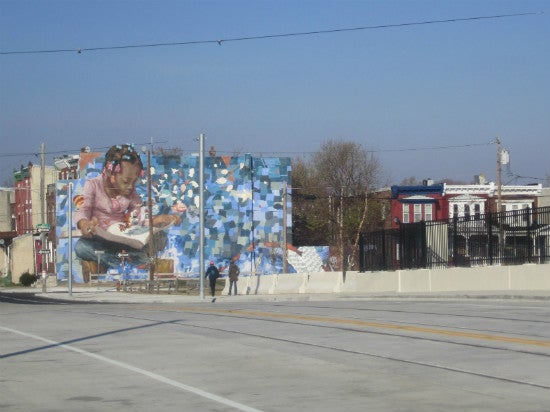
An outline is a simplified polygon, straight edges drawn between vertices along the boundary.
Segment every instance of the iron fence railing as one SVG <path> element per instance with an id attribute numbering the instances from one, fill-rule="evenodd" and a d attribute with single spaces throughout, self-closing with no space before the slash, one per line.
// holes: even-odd
<path id="1" fill-rule="evenodd" d="M 493 265 L 503 264 L 512 265 L 527 263 L 543 263 L 550 262 L 550 206 L 541 208 L 516 210 L 505 212 L 481 214 L 442 221 L 431 221 L 406 224 L 400 224 L 399 228 L 366 233 L 362 235 L 359 253 L 360 271 L 372 271 L 423 268 Z"/>

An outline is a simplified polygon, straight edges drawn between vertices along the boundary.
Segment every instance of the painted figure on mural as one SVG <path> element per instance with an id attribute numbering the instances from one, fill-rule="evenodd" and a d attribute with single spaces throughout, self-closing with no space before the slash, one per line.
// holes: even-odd
<path id="1" fill-rule="evenodd" d="M 88 281 L 90 270 L 94 273 L 103 273 L 110 268 L 119 268 L 124 260 L 120 256 L 123 249 L 127 255 L 124 265 L 147 266 L 149 259 L 147 246 L 149 233 L 147 211 L 135 188 L 137 181 L 145 175 L 140 157 L 132 145 L 114 145 L 107 151 L 101 175 L 86 181 L 81 195 L 75 197 L 74 202 L 76 209 L 74 220 L 82 235 L 75 245 L 75 255 L 81 259 L 84 281 Z M 181 217 L 176 214 L 161 214 L 153 218 L 153 228 L 159 228 L 181 223 Z M 166 233 L 160 229 L 154 236 L 155 251 L 162 250 L 166 244 Z M 93 267 L 99 261 L 101 268 Z M 102 251 L 98 256 L 97 251 Z"/>

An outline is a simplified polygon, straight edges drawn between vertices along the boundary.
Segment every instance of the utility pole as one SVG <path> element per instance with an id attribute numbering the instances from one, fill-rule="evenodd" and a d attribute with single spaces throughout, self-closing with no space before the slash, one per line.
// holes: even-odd
<path id="1" fill-rule="evenodd" d="M 501 178 L 502 172 L 502 161 L 501 142 L 499 137 L 496 138 L 497 150 L 497 212 L 502 212 L 502 176 Z"/>

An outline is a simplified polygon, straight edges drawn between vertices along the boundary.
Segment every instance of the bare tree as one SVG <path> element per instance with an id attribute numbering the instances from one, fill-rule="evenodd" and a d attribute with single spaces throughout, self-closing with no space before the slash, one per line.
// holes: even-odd
<path id="1" fill-rule="evenodd" d="M 300 188 L 294 190 L 295 197 L 293 203 L 295 222 L 295 239 L 304 245 L 307 240 L 320 244 L 340 245 L 342 257 L 347 254 L 343 250 L 349 250 L 351 266 L 355 263 L 360 234 L 366 229 L 373 211 L 378 210 L 378 205 L 371 205 L 368 201 L 368 192 L 379 185 L 381 177 L 381 167 L 377 158 L 357 143 L 352 142 L 329 140 L 322 145 L 319 151 L 315 152 L 309 160 L 300 159 L 293 163 L 293 186 Z M 303 235 L 309 236 L 309 239 L 301 239 Z"/>

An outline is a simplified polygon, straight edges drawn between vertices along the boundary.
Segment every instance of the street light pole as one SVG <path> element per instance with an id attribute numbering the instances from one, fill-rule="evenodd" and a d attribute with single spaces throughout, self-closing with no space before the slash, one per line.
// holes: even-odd
<path id="1" fill-rule="evenodd" d="M 202 132 L 199 137 L 199 192 L 200 190 L 199 199 L 199 220 L 200 218 L 199 227 L 199 250 L 200 254 L 199 261 L 200 293 L 200 299 L 204 300 L 204 274 L 205 270 L 204 241 L 204 192 L 205 194 L 204 185 L 204 142 L 205 136 Z"/>
<path id="2" fill-rule="evenodd" d="M 155 272 L 155 252 L 153 218 L 152 192 L 151 171 L 151 149 L 150 146 L 147 150 L 147 178 L 148 214 L 149 236 L 148 248 L 149 256 L 149 281 L 153 281 Z"/>
<path id="3" fill-rule="evenodd" d="M 72 269 L 73 263 L 73 255 L 72 234 L 73 222 L 72 215 L 73 207 L 72 209 L 73 201 L 73 182 L 68 182 L 68 197 L 67 195 L 68 202 L 68 257 L 69 255 L 68 264 L 69 264 L 68 271 L 68 290 L 69 296 L 72 296 L 72 283 L 73 273 Z"/>

